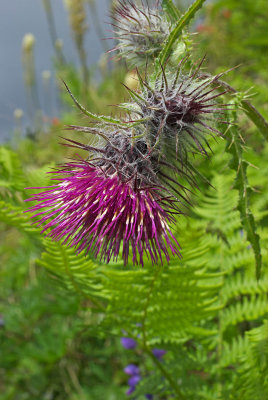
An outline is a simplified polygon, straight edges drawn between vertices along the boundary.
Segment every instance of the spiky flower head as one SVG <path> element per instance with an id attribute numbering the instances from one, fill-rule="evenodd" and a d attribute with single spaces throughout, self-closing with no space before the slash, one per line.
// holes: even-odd
<path id="1" fill-rule="evenodd" d="M 154 6 L 151 8 L 147 5 L 142 4 L 138 6 L 133 1 L 118 1 L 117 5 L 114 9 L 112 26 L 114 27 L 115 38 L 118 42 L 117 46 L 110 51 L 117 51 L 121 57 L 126 58 L 131 64 L 138 65 L 146 64 L 147 59 L 157 56 L 161 51 L 163 44 L 166 40 L 170 32 L 171 24 L 164 13 L 158 8 L 158 2 L 155 2 Z"/>
<path id="2" fill-rule="evenodd" d="M 203 61 L 194 69 L 189 73 L 184 73 L 182 68 L 187 59 L 185 57 L 180 63 L 176 74 L 166 73 L 163 67 L 160 77 L 154 81 L 147 77 L 144 79 L 139 75 L 141 91 L 135 92 L 129 89 L 132 98 L 135 102 L 128 104 L 122 104 L 123 108 L 127 109 L 132 112 L 136 112 L 141 118 L 142 123 L 146 127 L 144 130 L 147 142 L 154 148 L 159 150 L 170 160 L 173 156 L 183 164 L 190 153 L 200 153 L 206 156 L 210 148 L 208 136 L 223 136 L 222 132 L 216 127 L 220 124 L 228 124 L 223 116 L 231 104 L 222 104 L 217 99 L 227 91 L 217 92 L 221 85 L 216 83 L 222 74 L 212 77 L 205 77 L 200 72 L 200 68 Z"/>
<path id="3" fill-rule="evenodd" d="M 128 262 L 131 247 L 133 264 L 143 264 L 144 253 L 151 259 L 152 263 L 162 262 L 162 252 L 169 261 L 170 253 L 179 255 L 178 244 L 170 229 L 169 224 L 175 220 L 172 214 L 176 208 L 175 199 L 169 199 L 163 194 L 163 190 L 156 177 L 155 171 L 156 167 L 149 157 L 147 145 L 143 140 L 134 140 L 131 130 L 117 130 L 97 132 L 106 140 L 106 144 L 99 147 L 92 147 L 70 140 L 71 146 L 79 147 L 91 153 L 91 159 L 85 161 L 81 159 L 64 165 L 54 172 L 57 183 L 47 190 L 35 195 L 30 199 L 39 203 L 29 209 L 37 216 L 39 225 L 44 225 L 42 232 L 48 231 L 47 235 L 55 239 L 76 247 L 78 252 L 84 251 L 92 251 L 95 256 L 100 255 L 101 259 L 107 263 L 112 259 L 117 259 L 121 246 L 124 263 Z M 77 130 L 85 130 L 96 134 L 96 129 L 77 127 L 73 127 Z"/>

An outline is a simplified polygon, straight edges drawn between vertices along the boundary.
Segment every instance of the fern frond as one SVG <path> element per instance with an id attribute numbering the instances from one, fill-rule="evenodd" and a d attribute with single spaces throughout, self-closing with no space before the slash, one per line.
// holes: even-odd
<path id="1" fill-rule="evenodd" d="M 24 213 L 24 209 L 20 207 L 16 206 L 4 201 L 0 201 L 0 221 L 10 226 L 15 227 L 27 233 L 32 233 L 36 232 L 36 228 L 32 227 L 30 222 L 29 221 L 29 217 L 25 214 Z"/>
<path id="2" fill-rule="evenodd" d="M 25 180 L 21 164 L 16 154 L 12 151 L 8 149 L 1 145 L 0 150 L 0 177 L 1 175 L 0 184 L 0 195 L 5 198 L 6 196 L 10 198 L 14 197 L 15 192 L 22 191 L 25 186 Z"/>
<path id="3" fill-rule="evenodd" d="M 91 302 L 98 307 L 102 307 L 99 301 L 107 298 L 107 294 L 102 286 L 101 266 L 94 262 L 83 254 L 76 254 L 75 250 L 64 245 L 46 238 L 44 241 L 45 248 L 45 252 L 43 252 L 41 257 L 36 263 L 50 271 L 50 272 L 58 282 L 63 284 L 68 290 L 75 292 L 91 301 Z"/>
<path id="4" fill-rule="evenodd" d="M 214 280 L 214 275 L 210 276 L 205 271 L 203 266 L 194 266 L 184 263 L 173 262 L 170 266 L 152 268 L 148 267 L 137 271 L 126 271 L 106 270 L 105 274 L 107 279 L 106 286 L 112 295 L 108 310 L 108 321 L 112 319 L 116 323 L 118 330 L 128 328 L 132 332 L 137 332 L 137 325 L 141 324 L 143 339 L 147 344 L 166 343 L 176 343 L 187 340 L 194 333 L 202 335 L 212 334 L 209 330 L 197 325 L 204 319 L 215 315 L 217 308 L 217 292 L 219 288 L 219 283 L 208 283 Z"/>
<path id="5" fill-rule="evenodd" d="M 267 295 L 265 294 L 260 296 L 256 295 L 252 295 L 248 297 L 244 297 L 241 301 L 229 306 L 220 313 L 222 313 L 221 318 L 222 330 L 224 330 L 230 325 L 235 325 L 246 320 L 247 321 L 252 321 L 256 320 L 261 317 L 265 316 L 268 311 L 268 302 Z"/>
<path id="6" fill-rule="evenodd" d="M 237 204 L 237 192 L 232 190 L 232 177 L 229 175 L 222 175 L 216 174 L 211 181 L 213 187 L 204 194 L 199 197 L 199 205 L 194 208 L 194 213 L 203 219 L 203 221 L 207 221 L 208 226 L 217 234 L 221 235 L 221 233 L 225 236 L 232 232 L 236 229 L 240 227 L 239 213 L 234 211 Z"/>
<path id="7" fill-rule="evenodd" d="M 226 302 L 231 299 L 237 297 L 244 295 L 249 295 L 264 294 L 268 292 L 268 278 L 263 279 L 258 282 L 250 276 L 246 275 L 242 275 L 240 272 L 230 277 L 226 278 L 226 282 L 221 291 L 221 295 L 224 302 Z"/>
<path id="8" fill-rule="evenodd" d="M 233 393 L 236 393 L 236 398 L 243 400 L 252 400 L 250 399 L 262 400 L 268 398 L 268 321 L 266 320 L 261 326 L 246 332 L 246 339 L 248 342 L 248 349 L 243 358 L 243 362 L 239 370 L 234 383 Z"/>
<path id="9" fill-rule="evenodd" d="M 220 366 L 223 367 L 229 367 L 233 365 L 238 364 L 241 360 L 241 358 L 246 356 L 249 352 L 249 341 L 247 337 L 248 336 L 243 337 L 239 335 L 237 336 L 239 337 L 234 337 L 231 342 L 231 343 L 224 341 L 222 347 L 222 351 L 220 361 Z"/>

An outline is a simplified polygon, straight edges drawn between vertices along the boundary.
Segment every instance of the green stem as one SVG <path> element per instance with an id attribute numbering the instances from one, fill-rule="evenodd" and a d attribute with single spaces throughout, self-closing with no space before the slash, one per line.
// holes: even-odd
<path id="1" fill-rule="evenodd" d="M 156 72 L 155 70 L 156 77 L 160 71 L 161 65 L 163 66 L 167 60 L 170 55 L 173 46 L 176 41 L 184 28 L 194 16 L 200 7 L 201 8 L 205 0 L 196 0 L 189 8 L 184 15 L 181 16 L 181 17 L 170 34 L 167 42 L 160 54 L 158 59 L 156 63 Z"/>
<path id="2" fill-rule="evenodd" d="M 147 294 L 147 298 L 143 316 L 142 321 L 142 328 L 143 344 L 143 348 L 144 352 L 150 356 L 154 363 L 162 373 L 170 384 L 170 385 L 174 390 L 177 396 L 177 400 L 186 400 L 184 396 L 183 396 L 177 383 L 176 382 L 168 372 L 160 361 L 153 355 L 152 351 L 148 345 L 147 343 L 146 326 L 147 311 L 149 306 L 151 297 L 154 287 L 155 283 L 160 272 L 160 269 L 157 269 L 152 280 L 149 290 Z"/>
<path id="3" fill-rule="evenodd" d="M 76 41 L 79 57 L 82 70 L 83 81 L 83 85 L 84 99 L 86 102 L 87 98 L 88 91 L 89 85 L 89 73 L 87 65 L 86 54 L 85 50 L 84 49 L 83 43 L 80 37 L 81 36 L 79 36 Z"/>
<path id="4" fill-rule="evenodd" d="M 92 17 L 93 23 L 95 27 L 96 32 L 99 38 L 104 51 L 105 53 L 108 49 L 108 47 L 106 43 L 103 39 L 105 36 L 102 29 L 98 15 L 98 14 L 95 2 L 91 2 L 90 0 L 89 4 L 90 10 L 92 14 Z"/>
<path id="5" fill-rule="evenodd" d="M 154 356 L 151 350 L 146 346 L 147 347 L 143 347 L 144 352 L 149 356 L 157 367 L 162 373 L 163 375 L 167 380 L 170 384 L 170 385 L 174 390 L 176 394 L 176 399 L 179 400 L 186 400 L 185 396 L 182 393 L 177 383 L 168 372 L 165 368 L 163 364 Z"/>
<path id="6" fill-rule="evenodd" d="M 167 13 L 170 17 L 173 22 L 175 22 L 180 18 L 181 14 L 181 13 L 177 7 L 175 5 L 172 0 L 162 0 L 162 7 Z"/>
<path id="7" fill-rule="evenodd" d="M 65 64 L 65 61 L 64 56 L 61 50 L 56 48 L 56 42 L 58 38 L 56 30 L 56 26 L 53 13 L 51 4 L 51 0 L 43 0 L 43 2 L 47 19 L 50 37 L 57 56 L 60 64 Z"/>

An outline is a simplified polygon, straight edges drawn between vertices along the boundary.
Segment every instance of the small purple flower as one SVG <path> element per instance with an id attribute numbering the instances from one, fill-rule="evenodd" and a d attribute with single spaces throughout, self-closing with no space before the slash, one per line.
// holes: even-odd
<path id="1" fill-rule="evenodd" d="M 151 394 L 147 394 L 146 393 L 145 398 L 149 400 L 153 400 L 153 395 Z"/>
<path id="2" fill-rule="evenodd" d="M 126 337 L 122 337 L 121 339 L 121 343 L 124 348 L 127 349 L 135 349 L 137 345 L 137 343 L 134 339 Z"/>
<path id="3" fill-rule="evenodd" d="M 156 358 L 160 360 L 166 353 L 166 351 L 162 349 L 154 348 L 152 351 L 152 352 Z"/>
<path id="4" fill-rule="evenodd" d="M 134 386 L 134 387 L 138 384 L 141 379 L 142 378 L 138 375 L 134 375 L 130 377 L 128 381 L 128 383 L 130 387 Z"/>
<path id="5" fill-rule="evenodd" d="M 135 390 L 135 386 L 130 386 L 127 392 L 126 391 L 126 395 L 131 395 Z"/>
<path id="6" fill-rule="evenodd" d="M 139 375 L 139 368 L 134 364 L 130 364 L 128 365 L 124 368 L 124 372 L 129 375 Z"/>

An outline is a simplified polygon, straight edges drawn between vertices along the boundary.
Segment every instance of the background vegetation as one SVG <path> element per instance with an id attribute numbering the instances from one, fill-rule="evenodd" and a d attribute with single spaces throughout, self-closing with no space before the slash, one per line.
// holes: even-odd
<path id="1" fill-rule="evenodd" d="M 259 129 L 240 111 L 235 115 L 244 146 L 234 132 L 229 132 L 226 140 L 213 143 L 213 155 L 208 159 L 196 159 L 196 165 L 214 187 L 200 180 L 201 191 L 194 196 L 194 206 L 189 217 L 180 217 L 174 229 L 183 249 L 183 261 L 173 259 L 169 266 L 136 268 L 122 264 L 102 265 L 97 260 L 76 255 L 74 251 L 42 237 L 36 227 L 31 226 L 24 201 L 31 193 L 24 188 L 49 185 L 48 169 L 74 155 L 72 149 L 57 145 L 61 136 L 75 139 L 76 133 L 63 132 L 65 124 L 87 123 L 71 105 L 71 100 L 62 87 L 61 100 L 65 110 L 60 119 L 54 121 L 46 133 L 38 115 L 33 115 L 31 135 L 18 139 L 20 127 L 16 127 L 13 140 L 0 148 L 0 234 L 1 242 L 0 399 L 7 400 L 56 400 L 125 399 L 128 377 L 123 368 L 132 363 L 139 366 L 142 378 L 131 398 L 142 399 L 153 395 L 155 399 L 221 399 L 262 400 L 268 397 L 268 278 L 267 274 L 268 212 L 268 146 Z M 268 3 L 264 0 L 216 0 L 204 5 L 190 25 L 190 30 L 199 34 L 194 36 L 193 51 L 197 58 L 206 53 L 206 70 L 214 74 L 238 65 L 225 79 L 240 92 L 232 98 L 237 105 L 245 96 L 268 118 L 267 66 L 268 28 L 265 17 L 268 13 Z M 65 62 L 60 47 L 56 48 L 55 72 L 67 82 L 74 94 L 90 111 L 110 114 L 109 104 L 116 104 L 126 98 L 126 92 L 120 83 L 130 78 L 125 65 L 118 62 L 111 66 L 104 58 L 101 78 L 97 84 L 93 71 L 85 65 L 83 41 L 83 1 L 76 1 L 78 9 L 70 11 L 70 20 L 81 63 L 79 70 Z M 262 269 L 260 280 L 256 280 L 255 257 L 240 218 L 241 197 L 248 200 L 255 219 L 262 250 Z M 125 349 L 120 342 L 120 336 L 132 337 L 137 343 L 135 350 Z M 152 348 L 164 349 L 166 353 L 160 360 L 152 355 Z M 247 170 L 248 178 L 241 193 L 240 174 Z M 29 97 L 34 96 L 34 82 L 28 79 Z M 183 12 L 185 4 L 178 4 Z"/>

